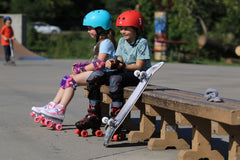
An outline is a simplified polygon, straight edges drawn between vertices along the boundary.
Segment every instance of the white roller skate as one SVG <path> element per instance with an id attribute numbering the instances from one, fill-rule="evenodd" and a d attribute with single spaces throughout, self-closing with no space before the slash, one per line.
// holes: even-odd
<path id="1" fill-rule="evenodd" d="M 50 128 L 52 128 L 58 130 L 62 130 L 62 124 L 64 119 L 65 109 L 66 109 L 65 107 L 58 104 L 58 105 L 55 106 L 55 107 L 48 110 L 49 109 L 42 109 L 41 113 L 44 117 L 45 121 L 45 125 Z"/>
<path id="2" fill-rule="evenodd" d="M 42 110 L 44 109 L 48 110 L 54 107 L 55 105 L 55 103 L 53 102 L 49 102 L 48 104 L 42 107 L 37 107 L 33 106 L 31 110 L 33 111 L 30 113 L 30 116 L 34 117 L 34 122 L 39 123 L 40 121 L 42 125 L 45 125 L 44 118 L 41 113 Z"/>

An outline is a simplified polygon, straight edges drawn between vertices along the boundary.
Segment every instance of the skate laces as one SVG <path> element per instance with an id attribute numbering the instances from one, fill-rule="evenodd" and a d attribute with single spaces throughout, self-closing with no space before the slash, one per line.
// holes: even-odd
<path id="1" fill-rule="evenodd" d="M 52 108 L 53 111 L 57 113 L 60 112 L 59 114 L 62 114 L 60 113 L 64 114 L 66 109 L 64 106 L 60 106 L 58 103 L 58 105 L 54 105 L 56 106 Z"/>
<path id="2" fill-rule="evenodd" d="M 49 110 L 48 109 L 54 108 L 55 104 L 56 103 L 50 102 L 44 106 L 43 105 L 43 109 Z"/>

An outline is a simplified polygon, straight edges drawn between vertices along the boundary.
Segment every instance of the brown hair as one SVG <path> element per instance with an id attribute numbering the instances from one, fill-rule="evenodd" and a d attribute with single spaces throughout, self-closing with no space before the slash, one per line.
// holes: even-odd
<path id="1" fill-rule="evenodd" d="M 116 51 L 117 45 L 115 38 L 115 34 L 114 30 L 110 29 L 108 30 L 104 30 L 100 27 L 98 28 L 96 28 L 96 30 L 98 34 L 96 46 L 94 52 L 93 57 L 97 57 L 99 53 L 99 47 L 101 42 L 106 39 L 110 39 L 114 46 L 114 47 Z"/>

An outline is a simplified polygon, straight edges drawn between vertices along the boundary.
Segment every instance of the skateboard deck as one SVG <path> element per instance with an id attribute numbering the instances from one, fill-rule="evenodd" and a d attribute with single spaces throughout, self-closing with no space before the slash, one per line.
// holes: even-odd
<path id="1" fill-rule="evenodd" d="M 159 62 L 151 67 L 145 72 L 146 71 L 139 72 L 141 71 L 135 71 L 134 75 L 140 79 L 140 81 L 131 95 L 128 99 L 115 119 L 106 119 L 106 117 L 103 118 L 103 122 L 107 123 L 106 126 L 107 129 L 106 130 L 104 140 L 104 146 L 108 146 L 110 141 L 112 137 L 115 132 L 123 122 L 131 110 L 134 105 L 137 101 L 147 86 L 151 78 L 154 74 L 157 71 L 163 66 L 164 62 Z"/>

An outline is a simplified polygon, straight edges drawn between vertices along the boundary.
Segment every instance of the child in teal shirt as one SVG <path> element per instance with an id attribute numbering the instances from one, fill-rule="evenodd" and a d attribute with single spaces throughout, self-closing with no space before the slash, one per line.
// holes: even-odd
<path id="1" fill-rule="evenodd" d="M 115 118 L 121 109 L 123 105 L 123 87 L 128 86 L 135 86 L 139 83 L 139 79 L 134 76 L 134 70 L 146 70 L 151 67 L 151 50 L 149 45 L 146 39 L 140 36 L 140 32 L 144 30 L 144 21 L 142 15 L 138 11 L 134 10 L 130 10 L 122 13 L 118 17 L 116 22 L 116 26 L 120 28 L 120 32 L 123 37 L 119 41 L 117 49 L 115 54 L 116 58 L 107 60 L 105 64 L 105 67 L 113 70 L 111 72 L 103 70 L 97 70 L 92 73 L 87 80 L 89 84 L 88 88 L 89 92 L 88 99 L 89 97 L 89 109 L 88 107 L 89 114 L 84 118 L 75 124 L 78 129 L 82 130 L 90 128 L 93 128 L 96 123 L 101 123 L 99 117 L 101 109 L 100 102 L 100 87 L 103 83 L 110 86 L 110 92 L 112 100 L 111 109 L 111 113 L 110 117 Z"/>

